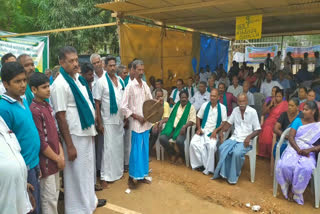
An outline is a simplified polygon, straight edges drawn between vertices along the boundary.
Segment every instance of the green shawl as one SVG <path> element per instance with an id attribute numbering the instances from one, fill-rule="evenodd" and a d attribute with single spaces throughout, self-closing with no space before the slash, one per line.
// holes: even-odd
<path id="1" fill-rule="evenodd" d="M 61 65 L 60 69 L 60 73 L 64 78 L 70 87 L 71 90 L 75 100 L 78 113 L 80 119 L 81 125 L 82 130 L 86 129 L 90 127 L 95 124 L 94 116 L 92 113 L 88 103 L 76 84 L 75 82 L 69 74 L 65 72 Z"/>
<path id="2" fill-rule="evenodd" d="M 211 103 L 212 102 L 208 102 L 208 103 L 205 109 L 203 118 L 202 119 L 201 128 L 203 129 L 205 127 L 208 117 L 210 109 Z M 217 120 L 215 129 L 219 127 L 222 121 L 221 108 L 220 103 L 218 100 L 217 107 L 217 112 L 218 112 L 217 116 Z M 212 133 L 209 133 L 208 136 L 210 137 Z"/>
<path id="3" fill-rule="evenodd" d="M 191 104 L 192 103 L 188 102 L 180 119 L 174 131 L 172 138 L 174 141 L 177 138 L 180 132 L 182 127 L 187 123 L 187 121 L 189 114 L 191 106 Z M 170 136 L 172 132 L 177 112 L 180 105 L 180 101 L 178 102 L 177 102 L 175 106 L 169 117 L 168 121 L 166 124 L 164 129 L 162 130 L 161 135 L 163 135 Z"/>

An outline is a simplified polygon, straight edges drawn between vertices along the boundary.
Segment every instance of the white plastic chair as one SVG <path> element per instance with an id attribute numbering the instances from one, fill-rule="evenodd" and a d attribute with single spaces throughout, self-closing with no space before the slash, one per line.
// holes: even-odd
<path id="1" fill-rule="evenodd" d="M 190 165 L 189 149 L 190 143 L 192 137 L 195 133 L 196 126 L 194 125 L 191 127 L 190 125 L 187 129 L 186 134 L 186 138 L 184 143 L 185 157 L 186 166 L 189 167 Z M 159 139 L 160 135 L 160 133 L 156 142 L 156 150 L 157 160 L 164 160 L 164 149 L 161 145 Z M 163 127 L 163 129 L 165 125 L 164 123 Z M 161 159 L 160 157 L 161 155 Z"/>
<path id="2" fill-rule="evenodd" d="M 252 141 L 251 146 L 252 144 L 252 148 L 249 152 L 245 153 L 247 154 L 245 155 L 249 157 L 250 167 L 250 180 L 253 184 L 255 180 L 256 158 L 256 156 L 257 142 L 258 136 L 256 136 Z M 230 133 L 231 132 L 232 134 L 233 129 L 234 129 L 232 125 L 224 134 L 224 140 L 223 142 L 227 140 Z M 217 151 L 218 153 L 218 148 Z"/>
<path id="3" fill-rule="evenodd" d="M 315 195 L 315 208 L 319 208 L 320 198 L 320 156 L 318 153 L 317 166 L 314 170 L 312 175 L 311 186 L 311 190 Z M 277 195 L 278 181 L 277 183 L 276 176 L 276 169 L 277 163 L 280 159 L 280 149 L 284 141 L 286 136 L 289 134 L 290 130 L 290 128 L 287 128 L 282 134 L 276 148 L 276 154 L 274 168 L 273 188 L 273 196 L 276 197 Z M 290 146 L 290 144 L 287 145 Z"/>
<path id="4" fill-rule="evenodd" d="M 248 153 L 247 151 L 246 155 L 249 156 L 250 168 L 250 179 L 253 184 L 255 180 L 256 158 L 256 156 L 257 142 L 258 136 L 255 136 L 253 140 L 251 146 L 252 144 L 252 148 Z"/>

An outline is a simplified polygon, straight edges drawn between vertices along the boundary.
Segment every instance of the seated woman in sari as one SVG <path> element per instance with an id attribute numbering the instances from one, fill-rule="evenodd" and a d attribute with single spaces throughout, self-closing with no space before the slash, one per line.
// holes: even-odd
<path id="1" fill-rule="evenodd" d="M 299 102 L 298 98 L 291 98 L 288 103 L 288 111 L 282 113 L 276 123 L 273 130 L 274 134 L 274 137 L 272 145 L 273 151 L 271 155 L 271 168 L 270 166 L 271 171 L 271 175 L 273 175 L 274 167 L 274 161 L 276 150 L 277 145 L 280 138 L 282 134 L 291 124 L 299 115 L 299 111 L 298 106 L 299 108 Z M 287 135 L 280 149 L 280 155 L 281 155 L 287 146 L 288 142 L 288 137 Z"/>
<path id="2" fill-rule="evenodd" d="M 278 86 L 274 86 L 272 89 L 272 95 L 268 97 L 267 96 L 262 107 L 262 114 L 260 122 L 261 120 L 261 126 L 263 125 L 264 121 L 268 116 L 269 113 L 272 108 L 273 107 L 274 107 L 276 92 L 277 90 L 281 90 L 280 89 Z"/>
<path id="3" fill-rule="evenodd" d="M 273 133 L 273 129 L 278 119 L 282 113 L 288 110 L 288 103 L 287 101 L 283 101 L 283 90 L 279 89 L 275 92 L 275 97 L 274 101 L 271 101 L 272 104 L 268 106 L 269 111 L 269 115 L 267 119 L 265 121 L 262 126 L 262 129 L 259 135 L 259 150 L 258 155 L 263 157 L 270 158 L 272 149 Z"/>
<path id="4" fill-rule="evenodd" d="M 317 103 L 319 111 L 320 111 L 320 102 L 317 102 L 316 99 L 316 93 L 313 89 L 309 89 L 307 93 L 307 99 L 306 101 L 301 103 L 299 107 L 299 110 L 302 111 L 306 102 L 309 101 L 315 101 Z"/>
<path id="5" fill-rule="evenodd" d="M 305 105 L 303 111 L 303 120 L 299 117 L 293 121 L 289 135 L 289 143 L 290 143 L 277 163 L 276 168 L 276 178 L 286 199 L 296 201 L 300 206 L 304 204 L 303 194 L 311 178 L 312 173 L 316 166 L 316 155 L 320 150 L 320 145 L 317 145 L 320 137 L 320 122 L 317 122 L 319 114 L 319 111 L 317 105 L 314 101 L 308 101 Z"/>

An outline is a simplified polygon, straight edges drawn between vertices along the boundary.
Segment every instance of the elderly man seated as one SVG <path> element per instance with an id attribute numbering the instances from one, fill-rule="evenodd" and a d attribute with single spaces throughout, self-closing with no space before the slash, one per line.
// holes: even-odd
<path id="1" fill-rule="evenodd" d="M 206 82 L 201 81 L 199 85 L 199 89 L 191 99 L 190 97 L 190 103 L 194 106 L 196 111 L 198 111 L 202 105 L 204 103 L 208 101 L 209 101 L 210 97 L 210 93 L 206 90 L 207 86 Z"/>
<path id="2" fill-rule="evenodd" d="M 184 156 L 184 143 L 186 136 L 186 131 L 188 127 L 193 125 L 196 121 L 196 112 L 194 108 L 188 100 L 188 93 L 186 90 L 182 90 L 179 95 L 180 99 L 175 105 L 168 119 L 163 121 L 167 123 L 161 133 L 159 140 L 161 144 L 170 156 L 173 163 L 182 163 Z M 171 146 L 169 140 L 175 145 Z"/>
<path id="3" fill-rule="evenodd" d="M 220 132 L 220 141 L 222 142 L 223 136 L 223 132 L 227 131 L 234 124 L 234 132 L 230 139 L 227 140 L 220 145 L 219 150 L 219 161 L 215 170 L 213 178 L 214 179 L 221 177 L 225 178 L 231 184 L 236 184 L 240 175 L 242 167 L 244 163 L 245 158 L 245 154 L 252 149 L 250 142 L 253 138 L 259 134 L 261 129 L 258 117 L 256 110 L 249 106 L 248 107 L 248 103 L 247 94 L 241 93 L 238 97 L 238 106 L 233 111 L 230 117 L 223 127 L 223 128 Z"/>
<path id="4" fill-rule="evenodd" d="M 159 88 L 156 88 L 155 92 L 156 100 L 160 101 L 161 104 L 163 104 L 164 110 L 162 117 L 162 119 L 158 122 L 154 124 L 150 133 L 149 144 L 149 148 L 151 151 L 153 147 L 156 142 L 160 132 L 161 132 L 162 127 L 165 122 L 166 121 L 167 121 L 170 114 L 170 107 L 168 102 L 164 101 L 164 96 L 163 89 Z"/>
<path id="5" fill-rule="evenodd" d="M 217 135 L 222 128 L 224 123 L 227 119 L 227 111 L 225 106 L 218 101 L 219 97 L 217 89 L 213 89 L 210 94 L 210 101 L 203 103 L 197 115 L 196 121 L 197 129 L 197 133 L 193 137 L 190 144 L 190 160 L 192 169 L 196 169 L 203 172 L 206 175 L 214 172 L 215 156 L 216 147 L 217 141 Z M 200 124 L 200 119 L 202 121 Z"/>

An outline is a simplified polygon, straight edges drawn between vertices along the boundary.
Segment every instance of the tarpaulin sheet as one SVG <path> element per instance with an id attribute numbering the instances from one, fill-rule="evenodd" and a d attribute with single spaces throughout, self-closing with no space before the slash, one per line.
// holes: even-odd
<path id="1" fill-rule="evenodd" d="M 147 81 L 151 75 L 157 78 L 163 78 L 164 84 L 167 88 L 176 84 L 176 80 L 180 78 L 186 80 L 194 74 L 192 66 L 192 59 L 197 58 L 199 62 L 200 48 L 200 39 L 199 34 L 190 33 L 171 30 L 163 30 L 159 27 L 152 27 L 143 25 L 131 24 L 120 24 L 120 52 L 122 64 L 126 65 L 135 58 L 144 60 L 146 77 Z M 163 66 L 163 72 L 161 69 Z"/>
<path id="2" fill-rule="evenodd" d="M 220 39 L 219 38 L 211 37 L 205 35 L 201 35 L 200 38 L 200 69 L 201 67 L 205 68 L 208 64 L 209 66 L 211 71 L 215 71 L 217 67 L 221 64 L 223 64 L 225 70 L 227 71 L 228 65 L 228 59 L 229 41 Z"/>

